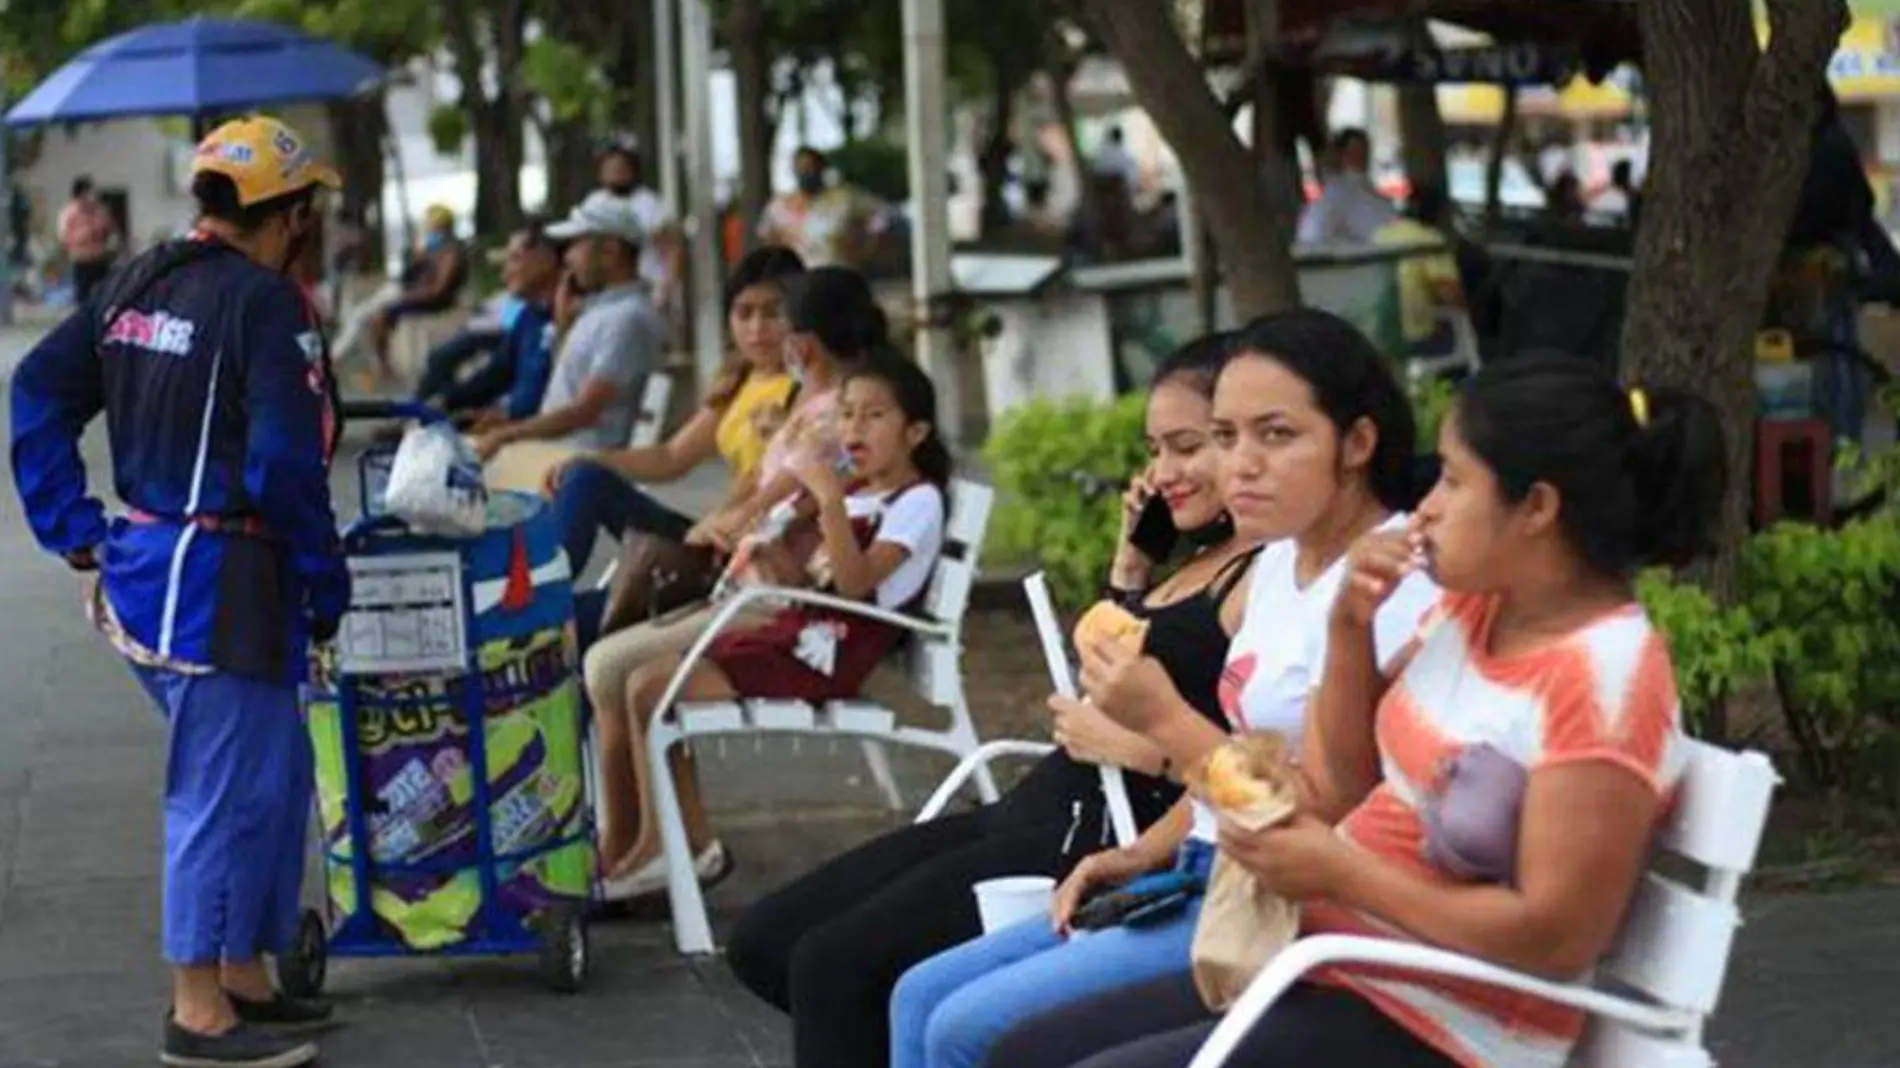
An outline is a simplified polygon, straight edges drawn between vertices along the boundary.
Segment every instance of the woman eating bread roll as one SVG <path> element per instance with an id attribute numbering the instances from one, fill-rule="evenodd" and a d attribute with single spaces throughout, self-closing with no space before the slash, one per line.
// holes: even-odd
<path id="1" fill-rule="evenodd" d="M 1308 694 L 1320 675 L 1331 603 L 1344 578 L 1346 550 L 1366 531 L 1402 528 L 1419 488 L 1410 405 L 1380 355 L 1352 325 L 1321 311 L 1299 310 L 1264 318 L 1230 335 L 1213 402 L 1213 440 L 1220 454 L 1221 495 L 1236 525 L 1270 540 L 1251 566 L 1239 628 L 1229 647 L 1220 687 L 1222 723 L 1197 713 L 1152 657 L 1115 639 L 1082 641 L 1082 681 L 1092 706 L 1141 736 L 1176 777 L 1200 764 L 1234 732 L 1276 732 L 1291 742 L 1300 735 Z M 1072 1017 L 1064 1008 L 1144 982 L 1179 976 L 1195 1006 L 1200 1005 L 1187 971 L 1201 901 L 1195 893 L 1172 893 L 1123 925 L 1071 937 L 1068 928 L 1082 903 L 1110 888 L 1126 894 L 1173 886 L 1176 874 L 1204 881 L 1212 865 L 1220 821 L 1209 805 L 1185 800 L 1126 849 L 1107 849 L 1082 862 L 1058 890 L 1054 920 L 1005 930 L 950 950 L 910 970 L 893 996 L 893 1068 L 955 1068 L 1062 1065 L 1087 1045 L 1100 1020 Z M 1413 576 L 1398 589 L 1380 616 L 1381 649 L 1389 657 L 1409 635 L 1436 594 L 1427 578 Z"/>
<path id="2" fill-rule="evenodd" d="M 1686 565 L 1712 546 L 1727 471 L 1722 426 L 1709 403 L 1684 390 L 1624 390 L 1598 365 L 1566 358 L 1526 358 L 1486 367 L 1466 387 L 1439 433 L 1443 473 L 1406 530 L 1365 533 L 1351 552 L 1348 578 L 1327 619 L 1327 661 L 1303 734 L 1301 817 L 1261 830 L 1224 826 L 1220 849 L 1248 869 L 1267 892 L 1300 904 L 1300 934 L 1336 933 L 1417 941 L 1556 982 L 1578 982 L 1612 943 L 1684 763 L 1679 698 L 1667 647 L 1635 598 L 1631 578 L 1642 567 Z M 1229 1060 L 1255 1068 L 1357 1063 L 1428 1068 L 1549 1068 L 1567 1063 L 1583 1027 L 1582 1013 L 1526 995 L 1439 977 L 1345 966 L 1317 970 L 1273 1003 Z M 1053 1068 L 1169 1068 L 1187 1065 L 1215 1024 L 1205 1012 L 1196 1019 L 1177 991 L 1153 983 L 1090 1006 L 1088 1045 L 1035 1063 Z M 1419 572 L 1428 572 L 1446 591 L 1394 663 L 1381 654 L 1381 618 Z"/>
<path id="3" fill-rule="evenodd" d="M 981 933 L 971 885 L 988 878 L 1042 874 L 1058 878 L 1110 839 L 1096 764 L 1123 766 L 1138 825 L 1146 826 L 1169 811 L 1181 788 L 1164 776 L 1161 753 L 1085 704 L 1058 707 L 1054 734 L 1065 750 L 1044 759 L 996 805 L 903 828 L 860 846 L 762 899 L 741 916 L 727 943 L 727 959 L 739 979 L 759 997 L 793 1016 L 795 1062 L 804 1068 L 874 1068 L 885 1065 L 890 1045 L 887 1008 L 892 986 L 908 966 Z M 1161 363 L 1150 391 L 1145 430 L 1150 465 L 1131 489 L 1109 593 L 1087 623 L 1154 656 L 1186 700 L 1214 722 L 1220 719 L 1217 688 L 1229 635 L 1239 621 L 1237 593 L 1254 538 L 1226 518 L 1219 491 L 1217 455 L 1210 438 L 1211 394 L 1226 349 L 1217 336 L 1191 343 Z M 1180 545 L 1169 554 L 1145 537 L 1153 556 L 1129 544 L 1150 499 L 1162 510 Z"/>

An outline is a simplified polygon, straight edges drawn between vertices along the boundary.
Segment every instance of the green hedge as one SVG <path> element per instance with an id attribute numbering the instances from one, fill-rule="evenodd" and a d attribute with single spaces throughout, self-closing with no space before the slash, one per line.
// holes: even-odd
<path id="1" fill-rule="evenodd" d="M 993 534 L 1000 556 L 1029 562 L 1047 571 L 1054 596 L 1065 607 L 1078 607 L 1091 599 L 1106 577 L 1119 527 L 1119 490 L 1147 463 L 1143 443 L 1146 397 L 1137 393 L 1105 405 L 1084 401 L 1034 401 L 1010 412 L 995 429 L 984 447 L 984 457 L 1000 495 Z M 1115 491 L 1090 495 L 1081 483 L 1098 480 L 1118 487 Z"/>

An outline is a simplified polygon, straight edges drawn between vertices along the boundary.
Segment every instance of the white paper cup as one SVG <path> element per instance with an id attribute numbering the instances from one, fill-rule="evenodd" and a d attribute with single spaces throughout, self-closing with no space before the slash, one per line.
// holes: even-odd
<path id="1" fill-rule="evenodd" d="M 1045 876 L 1018 876 L 985 880 L 973 886 L 983 930 L 987 934 L 1035 918 L 1046 918 L 1051 915 L 1056 884 L 1055 879 Z"/>

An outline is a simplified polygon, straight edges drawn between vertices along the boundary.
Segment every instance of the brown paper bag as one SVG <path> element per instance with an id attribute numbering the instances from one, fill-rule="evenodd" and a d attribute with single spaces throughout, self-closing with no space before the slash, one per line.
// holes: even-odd
<path id="1" fill-rule="evenodd" d="M 1215 861 L 1191 946 L 1192 976 L 1202 1000 L 1214 1013 L 1225 1012 L 1276 954 L 1298 936 L 1299 906 L 1263 888 L 1246 868 L 1223 853 Z M 1232 743 L 1245 749 L 1260 778 L 1283 785 L 1288 780 L 1283 745 L 1277 737 L 1256 736 Z M 1249 830 L 1259 830 L 1292 817 L 1295 813 L 1291 789 L 1280 789 L 1271 801 L 1257 804 L 1244 811 L 1222 810 L 1224 819 Z M 1205 798 L 1204 786 L 1195 791 Z"/>

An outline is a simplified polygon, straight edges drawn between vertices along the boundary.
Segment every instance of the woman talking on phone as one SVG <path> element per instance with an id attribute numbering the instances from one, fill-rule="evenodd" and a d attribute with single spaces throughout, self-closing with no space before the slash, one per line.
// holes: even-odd
<path id="1" fill-rule="evenodd" d="M 886 1008 L 893 983 L 908 966 L 981 932 L 970 886 L 989 877 L 1041 873 L 1061 876 L 1079 857 L 1109 842 L 1096 763 L 1125 767 L 1138 823 L 1151 824 L 1177 799 L 1180 790 L 1163 777 L 1159 753 L 1085 704 L 1053 698 L 1056 737 L 1065 749 L 1045 759 L 995 806 L 900 829 L 842 855 L 755 904 L 738 920 L 727 945 L 728 962 L 748 989 L 793 1017 L 795 1062 L 805 1068 L 877 1068 L 887 1059 Z M 1216 688 L 1228 636 L 1240 617 L 1237 595 L 1254 539 L 1227 517 L 1221 503 L 1209 433 L 1210 395 L 1224 354 L 1219 336 L 1191 343 L 1161 364 L 1151 390 L 1145 424 L 1150 465 L 1128 494 L 1108 595 L 1148 622 L 1146 649 L 1162 663 L 1187 699 L 1211 717 L 1217 713 Z M 1177 537 L 1185 560 L 1169 575 L 1170 535 Z M 1143 527 L 1145 552 L 1129 542 L 1137 526 Z"/>

